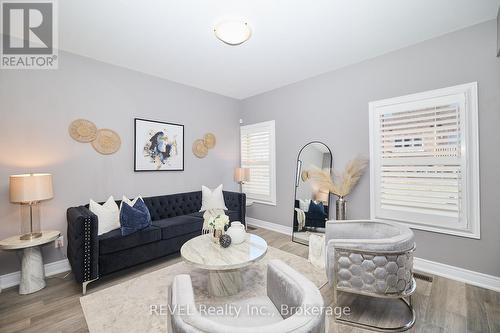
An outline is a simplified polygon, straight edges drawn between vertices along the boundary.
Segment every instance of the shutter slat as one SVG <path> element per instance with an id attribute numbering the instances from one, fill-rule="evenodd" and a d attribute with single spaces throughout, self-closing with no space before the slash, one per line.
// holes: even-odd
<path id="1" fill-rule="evenodd" d="M 424 171 L 429 172 L 460 172 L 461 168 L 460 169 L 460 165 L 455 165 L 445 166 L 441 165 L 419 166 L 401 166 L 397 165 L 399 166 L 382 166 L 381 169 L 383 171 L 392 171 L 415 172 L 420 172 Z"/>
<path id="2" fill-rule="evenodd" d="M 381 152 L 385 157 L 386 154 L 397 153 L 410 153 L 416 150 L 424 152 L 431 152 L 452 151 L 456 151 L 459 147 L 455 144 L 443 144 L 433 145 L 427 144 L 429 145 L 425 145 L 418 147 L 394 147 L 382 149 Z M 400 143 L 395 143 L 396 146 Z"/>
<path id="3" fill-rule="evenodd" d="M 459 143 L 459 139 L 458 137 L 450 136 L 442 138 L 436 138 L 436 136 L 432 135 L 428 137 L 420 137 L 418 138 L 422 140 L 418 143 L 421 143 L 424 147 L 425 145 L 442 144 L 449 144 L 453 143 L 457 144 Z M 382 140 L 382 144 L 380 145 L 382 148 L 389 147 L 393 147 L 398 144 L 405 144 L 405 142 L 398 142 L 394 140 L 396 139 L 392 139 L 390 140 Z"/>
<path id="4" fill-rule="evenodd" d="M 448 118 L 434 119 L 421 122 L 407 122 L 395 125 L 387 126 L 389 125 L 382 125 L 381 129 L 384 133 L 389 132 L 398 132 L 402 130 L 409 129 L 419 129 L 428 128 L 433 129 L 437 128 L 438 129 L 443 127 L 452 125 L 455 126 L 458 124 L 458 119 L 454 117 L 446 117 Z"/>
<path id="5" fill-rule="evenodd" d="M 383 159 L 394 158 L 396 158 L 401 157 L 399 158 L 414 157 L 424 157 L 429 156 L 427 157 L 442 156 L 454 156 L 458 155 L 456 149 L 452 149 L 454 150 L 444 150 L 426 151 L 408 152 L 388 153 L 384 153 Z"/>
<path id="6" fill-rule="evenodd" d="M 459 212 L 455 211 L 443 210 L 438 210 L 431 208 L 422 207 L 416 208 L 405 206 L 391 205 L 385 204 L 381 204 L 381 208 L 393 211 L 397 211 L 406 214 L 410 212 L 417 212 L 422 214 L 426 214 L 434 216 L 438 216 L 452 218 L 455 220 L 459 217 Z"/>
<path id="7" fill-rule="evenodd" d="M 414 197 L 437 198 L 460 198 L 458 191 L 453 192 L 445 191 L 441 192 L 435 191 L 416 191 L 412 189 L 405 190 L 386 188 L 384 186 L 381 190 L 381 193 L 391 195 L 397 195 Z"/>
<path id="8" fill-rule="evenodd" d="M 406 181 L 399 183 L 395 182 L 395 181 L 391 183 L 390 180 L 385 180 L 382 184 L 383 188 L 398 189 L 410 189 L 418 191 L 443 191 L 447 192 L 454 191 L 458 191 L 457 187 L 459 183 L 458 180 L 453 180 L 448 183 L 444 180 L 440 179 L 439 180 L 433 179 L 432 181 L 425 179 L 421 179 L 421 182 L 413 181 Z"/>
<path id="9" fill-rule="evenodd" d="M 381 116 L 381 126 L 384 127 L 391 126 L 395 126 L 400 124 L 413 123 L 424 122 L 435 119 L 440 119 L 453 118 L 457 119 L 455 110 L 451 109 L 446 111 L 434 112 L 423 113 L 417 117 L 411 116 L 406 116 L 405 118 L 399 117 L 392 118 Z"/>
<path id="10" fill-rule="evenodd" d="M 419 185 L 436 185 L 453 186 L 457 186 L 459 178 L 428 178 L 420 177 L 422 178 L 414 177 L 382 177 L 382 184 L 396 184 Z"/>
<path id="11" fill-rule="evenodd" d="M 452 125 L 446 125 L 438 127 L 424 127 L 420 128 L 404 129 L 397 131 L 387 131 L 381 130 L 381 136 L 385 138 L 389 137 L 400 136 L 404 134 L 408 135 L 413 134 L 411 135 L 419 136 L 425 133 L 436 133 L 437 136 L 443 133 L 450 132 L 457 132 L 459 128 L 459 124 L 454 124 Z"/>
<path id="12" fill-rule="evenodd" d="M 386 113 L 380 115 L 381 122 L 395 121 L 403 119 L 408 120 L 413 120 L 432 115 L 440 115 L 450 113 L 455 113 L 458 108 L 458 105 L 447 105 L 449 106 L 444 106 L 433 108 L 435 107 L 416 110 L 402 111 L 394 113 Z"/>
<path id="13" fill-rule="evenodd" d="M 395 136 L 391 137 L 389 136 L 381 138 L 381 142 L 390 142 L 397 143 L 397 139 L 401 140 L 410 139 L 410 140 L 419 139 L 421 143 L 426 141 L 430 142 L 434 142 L 439 139 L 444 140 L 448 139 L 457 141 L 456 134 L 457 136 L 457 131 L 451 130 L 447 132 L 441 132 L 438 134 L 433 131 L 426 133 L 420 133 L 408 135 L 403 134 L 400 136 Z"/>
<path id="14" fill-rule="evenodd" d="M 381 196 L 382 200 L 388 203 L 396 201 L 402 201 L 412 203 L 414 203 L 418 205 L 423 204 L 434 204 L 451 205 L 458 206 L 458 198 L 433 198 L 414 196 L 403 196 L 383 193 Z"/>
<path id="15" fill-rule="evenodd" d="M 456 212 L 458 211 L 458 206 L 456 205 L 437 204 L 427 203 L 422 203 L 409 201 L 399 200 L 387 200 L 381 199 L 382 204 L 399 206 L 403 206 L 415 208 L 424 208 L 436 210 L 438 211 L 441 210 Z"/>
<path id="16" fill-rule="evenodd" d="M 417 178 L 448 178 L 455 179 L 460 177 L 455 173 L 448 173 L 442 172 L 438 173 L 422 172 L 389 172 L 387 171 L 382 173 L 382 177 L 386 178 L 387 177 L 403 178 L 407 179 L 408 178 L 412 179 Z"/>

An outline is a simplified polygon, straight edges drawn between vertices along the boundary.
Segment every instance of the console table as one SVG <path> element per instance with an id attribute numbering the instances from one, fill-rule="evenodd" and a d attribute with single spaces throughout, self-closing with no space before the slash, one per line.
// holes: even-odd
<path id="1" fill-rule="evenodd" d="M 50 230 L 46 231 L 42 231 L 42 236 L 40 237 L 29 240 L 21 240 L 19 234 L 0 241 L 0 248 L 3 250 L 22 250 L 21 271 L 21 281 L 19 287 L 19 294 L 28 294 L 33 293 L 42 289 L 45 287 L 45 275 L 43 263 L 43 259 L 40 246 L 56 240 L 60 235 L 59 231 Z"/>

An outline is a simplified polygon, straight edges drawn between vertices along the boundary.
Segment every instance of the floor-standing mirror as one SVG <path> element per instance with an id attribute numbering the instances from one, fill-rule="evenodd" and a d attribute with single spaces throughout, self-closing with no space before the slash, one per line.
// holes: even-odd
<path id="1" fill-rule="evenodd" d="M 293 222 L 293 231 L 292 240 L 296 242 L 308 245 L 310 235 L 316 233 L 323 234 L 325 229 L 325 223 L 329 216 L 329 210 L 330 196 L 329 192 L 323 189 L 315 188 L 314 184 L 308 180 L 308 172 L 315 169 L 326 169 L 331 170 L 332 166 L 332 153 L 328 146 L 321 142 L 315 141 L 307 144 L 299 151 L 296 164 L 295 186 L 295 190 Z"/>

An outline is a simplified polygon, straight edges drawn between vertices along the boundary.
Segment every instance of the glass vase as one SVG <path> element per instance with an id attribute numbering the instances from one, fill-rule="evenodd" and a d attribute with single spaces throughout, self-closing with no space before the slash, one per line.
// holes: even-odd
<path id="1" fill-rule="evenodd" d="M 223 230 L 214 229 L 212 235 L 212 240 L 213 242 L 218 244 L 219 242 L 219 240 L 223 233 Z"/>

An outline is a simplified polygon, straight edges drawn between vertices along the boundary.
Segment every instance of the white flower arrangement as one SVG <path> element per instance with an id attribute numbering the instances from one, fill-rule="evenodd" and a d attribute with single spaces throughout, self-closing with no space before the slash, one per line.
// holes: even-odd
<path id="1" fill-rule="evenodd" d="M 216 230 L 224 230 L 225 226 L 229 224 L 229 218 L 227 215 L 223 214 L 218 214 L 218 215 L 210 217 L 208 221 L 208 225 L 211 229 Z"/>

